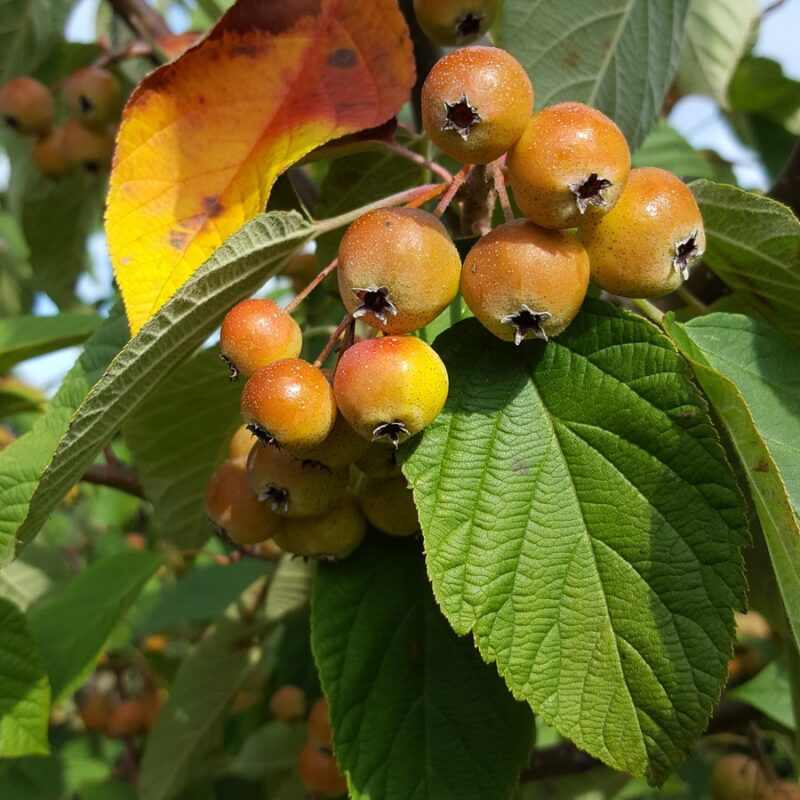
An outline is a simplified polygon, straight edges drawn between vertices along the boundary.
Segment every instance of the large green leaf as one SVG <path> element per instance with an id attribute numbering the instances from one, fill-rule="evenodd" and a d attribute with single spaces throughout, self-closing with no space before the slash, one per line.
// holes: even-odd
<path id="1" fill-rule="evenodd" d="M 172 685 L 169 696 L 148 738 L 141 766 L 140 785 L 141 800 L 170 800 L 197 777 L 197 773 L 211 746 L 211 741 L 232 699 L 253 668 L 255 652 L 254 623 L 232 612 L 217 622 L 211 635 L 205 636 L 192 653 L 183 661 Z"/>
<path id="2" fill-rule="evenodd" d="M 677 79 L 677 90 L 683 94 L 703 94 L 712 97 L 723 107 L 727 108 L 728 86 L 740 60 L 744 56 L 753 37 L 760 15 L 759 0 L 737 0 L 733 3 L 728 0 L 693 0 L 687 21 L 686 40 Z"/>
<path id="3" fill-rule="evenodd" d="M 795 728 L 796 724 L 793 710 L 787 660 L 783 657 L 779 657 L 771 662 L 753 678 L 737 687 L 729 693 L 732 698 L 748 703 L 779 723 L 790 729 Z"/>
<path id="4" fill-rule="evenodd" d="M 532 79 L 538 107 L 569 100 L 580 101 L 599 108 L 614 119 L 626 135 L 632 148 L 639 146 L 659 115 L 666 94 L 679 63 L 689 0 L 658 2 L 651 0 L 607 0 L 600 4 L 593 0 L 504 0 L 498 42 L 519 60 Z"/>
<path id="5" fill-rule="evenodd" d="M 56 701 L 74 689 L 93 668 L 115 626 L 121 620 L 161 561 L 160 557 L 148 552 L 129 551 L 97 560 L 84 571 L 59 595 L 46 604 L 36 608 L 30 613 L 30 627 L 50 679 Z"/>
<path id="6" fill-rule="evenodd" d="M 241 383 L 231 383 L 216 347 L 198 354 L 173 370 L 165 382 L 133 412 L 123 428 L 124 438 L 130 449 L 148 498 L 153 502 L 159 528 L 164 536 L 181 548 L 199 546 L 207 537 L 211 529 L 204 525 L 203 493 L 208 480 L 216 466 L 226 458 L 230 436 L 241 423 L 239 403 Z"/>
<path id="7" fill-rule="evenodd" d="M 744 585 L 741 549 L 746 533 L 742 499 L 705 406 L 691 382 L 690 372 L 668 340 L 651 324 L 600 301 L 588 301 L 568 331 L 550 343 L 527 343 L 518 348 L 495 339 L 473 321 L 461 322 L 436 341 L 452 380 L 445 410 L 423 436 L 403 467 L 414 489 L 425 536 L 428 568 L 437 600 L 457 633 L 472 632 L 484 657 L 494 662 L 516 696 L 527 699 L 548 724 L 615 768 L 658 782 L 675 769 L 699 736 L 722 689 L 732 648 L 734 607 L 743 606 Z"/>
<path id="8" fill-rule="evenodd" d="M 121 310 L 117 309 L 88 341 L 83 353 L 68 374 L 47 409 L 30 431 L 0 452 L 0 566 L 12 560 L 18 545 L 22 543 L 17 531 L 29 512 L 31 500 L 36 493 L 40 476 L 51 460 L 59 441 L 66 431 L 74 412 L 90 389 L 101 377 L 111 361 L 128 338 L 128 329 Z"/>
<path id="9" fill-rule="evenodd" d="M 15 364 L 30 358 L 83 342 L 99 327 L 101 321 L 96 315 L 81 313 L 63 313 L 55 316 L 47 317 L 26 316 L 0 320 L 0 373 L 6 371 Z"/>
<path id="10" fill-rule="evenodd" d="M 50 707 L 50 687 L 24 616 L 12 603 L 0 597 L 0 758 L 18 757 L 26 755 L 45 754 L 49 752 L 47 733 Z"/>
<path id="11" fill-rule="evenodd" d="M 0 507 L 0 543 L 7 530 L 23 542 L 33 537 L 58 501 L 83 474 L 101 448 L 130 414 L 160 382 L 210 334 L 230 307 L 257 289 L 313 231 L 298 214 L 274 213 L 255 218 L 229 239 L 120 352 L 91 389 L 84 387 L 84 397 L 65 430 L 60 430 L 53 456 L 37 466 L 29 502 L 10 509 Z M 0 482 L 0 500 L 5 482 Z"/>
<path id="12" fill-rule="evenodd" d="M 786 76 L 781 65 L 777 62 L 764 57 L 749 57 L 740 64 L 730 84 L 729 95 L 732 110 L 749 114 L 759 114 L 771 119 L 795 135 L 800 134 L 800 82 Z"/>
<path id="13" fill-rule="evenodd" d="M 259 728 L 247 738 L 240 751 L 230 764 L 226 771 L 230 774 L 251 781 L 264 781 L 268 788 L 278 785 L 286 778 L 289 773 L 297 771 L 300 753 L 307 740 L 307 729 L 305 725 L 272 720 Z"/>
<path id="14" fill-rule="evenodd" d="M 736 188 L 698 180 L 691 186 L 703 214 L 708 243 L 704 259 L 706 264 L 735 291 L 796 343 L 800 343 L 800 223 L 788 208 L 772 200 Z"/>
<path id="15" fill-rule="evenodd" d="M 660 167 L 683 177 L 712 179 L 714 175 L 712 164 L 700 153 L 674 128 L 664 120 L 659 120 L 641 145 L 633 154 L 632 162 L 634 167 Z"/>
<path id="16" fill-rule="evenodd" d="M 692 365 L 696 376 L 726 428 L 731 442 L 743 467 L 763 532 L 788 619 L 796 641 L 800 643 L 800 529 L 777 459 L 780 453 L 781 463 L 788 463 L 790 482 L 796 492 L 797 465 L 793 462 L 793 451 L 797 448 L 791 433 L 797 430 L 797 369 L 798 357 L 795 351 L 759 323 L 740 315 L 712 314 L 682 326 L 667 318 L 667 330 Z M 776 378 L 776 370 L 786 374 Z M 783 422 L 787 427 L 785 434 L 781 429 Z"/>
<path id="17" fill-rule="evenodd" d="M 514 701 L 493 667 L 484 663 L 470 640 L 457 638 L 442 615 L 430 590 L 419 545 L 407 540 L 393 540 L 373 532 L 355 555 L 340 564 L 320 564 L 312 601 L 312 644 L 329 705 L 334 732 L 334 747 L 341 768 L 348 773 L 352 799 L 384 798 L 394 800 L 504 800 L 508 798 L 528 757 L 534 723 L 529 708 Z"/>

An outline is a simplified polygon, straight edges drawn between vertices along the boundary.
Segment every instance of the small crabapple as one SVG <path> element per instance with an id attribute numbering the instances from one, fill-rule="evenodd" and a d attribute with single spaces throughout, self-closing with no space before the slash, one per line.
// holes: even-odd
<path id="1" fill-rule="evenodd" d="M 294 722 L 304 718 L 306 709 L 306 696 L 304 691 L 299 687 L 287 684 L 280 687 L 274 692 L 269 702 L 270 713 L 274 718 L 287 722 Z"/>
<path id="2" fill-rule="evenodd" d="M 656 297 L 675 291 L 688 276 L 690 268 L 699 260 L 705 250 L 706 240 L 701 212 L 690 189 L 675 175 L 659 168 L 639 168 L 631 171 L 626 187 L 614 208 L 608 214 L 587 220 L 580 226 L 580 236 L 589 254 L 592 280 L 598 287 L 618 296 L 638 298 Z"/>
<path id="3" fill-rule="evenodd" d="M 275 538 L 275 543 L 285 551 L 299 556 L 324 560 L 340 560 L 350 555 L 362 541 L 366 532 L 366 522 L 356 500 L 346 493 L 328 512 L 312 517 L 286 517 L 284 528 Z"/>
<path id="4" fill-rule="evenodd" d="M 246 425 L 243 424 L 238 427 L 229 440 L 228 453 L 228 458 L 247 457 L 254 444 L 257 440 L 252 432 L 248 430 Z"/>
<path id="5" fill-rule="evenodd" d="M 271 512 L 253 493 L 248 483 L 245 457 L 238 457 L 224 462 L 213 474 L 206 488 L 205 497 L 206 512 L 214 524 L 224 531 L 229 538 L 238 544 L 253 544 L 272 537 L 282 528 L 283 518 Z"/>
<path id="6" fill-rule="evenodd" d="M 332 729 L 330 717 L 329 705 L 326 697 L 321 697 L 315 701 L 310 710 L 308 720 L 308 737 L 310 742 L 320 747 L 331 747 L 332 743 Z"/>
<path id="7" fill-rule="evenodd" d="M 140 699 L 136 698 L 122 699 L 111 709 L 105 728 L 106 735 L 111 738 L 116 738 L 133 734 L 139 734 L 145 732 L 149 726 L 149 716 L 146 708 Z"/>
<path id="8" fill-rule="evenodd" d="M 331 432 L 336 418 L 337 411 L 333 391 L 327 379 L 320 369 L 298 358 L 285 358 L 271 363 L 255 372 L 246 383 L 241 398 L 241 412 L 248 429 L 265 442 L 299 450 L 308 449 L 320 445 Z"/>
<path id="9" fill-rule="evenodd" d="M 248 481 L 251 489 L 262 503 L 275 513 L 284 516 L 313 516 L 322 513 L 332 507 L 344 493 L 349 480 L 349 471 L 346 467 L 333 470 L 317 462 L 295 459 L 284 450 L 274 445 L 259 443 L 251 449 L 247 462 Z"/>
<path id="10" fill-rule="evenodd" d="M 530 336 L 545 340 L 562 332 L 576 315 L 586 295 L 589 278 L 589 260 L 585 249 L 577 239 L 566 232 L 543 229 L 526 220 L 516 220 L 497 227 L 478 241 L 467 255 L 462 273 L 461 289 L 465 301 L 478 320 L 498 338 L 518 344 Z"/>
<path id="11" fill-rule="evenodd" d="M 336 401 L 340 411 L 359 434 L 368 439 L 388 441 L 395 445 L 423 429 L 438 416 L 446 400 L 449 383 L 445 366 L 434 350 L 418 338 L 407 336 L 387 336 L 358 342 L 345 352 L 337 367 L 334 383 Z"/>
<path id="12" fill-rule="evenodd" d="M 332 797 L 338 797 L 347 793 L 347 783 L 345 777 L 340 774 L 336 760 L 330 752 L 322 749 L 311 743 L 307 743 L 303 748 L 300 754 L 299 771 L 302 783 L 307 790 L 320 793 L 325 796 Z"/>
<path id="13" fill-rule="evenodd" d="M 356 467 L 371 478 L 382 479 L 390 478 L 401 474 L 401 468 L 397 461 L 397 450 L 388 443 L 377 441 L 369 444 L 369 448 L 364 455 L 355 462 Z"/>
<path id="14" fill-rule="evenodd" d="M 96 66 L 90 66 L 73 73 L 64 80 L 63 95 L 67 106 L 72 116 L 88 127 L 101 128 L 114 120 L 119 114 L 121 102 L 121 86 L 116 77 L 106 69 Z"/>
<path id="15" fill-rule="evenodd" d="M 93 690 L 85 694 L 78 703 L 77 707 L 78 713 L 86 729 L 94 731 L 104 731 L 106 727 L 112 708 L 112 704 L 110 696 L 106 693 L 97 690 Z"/>
<path id="16" fill-rule="evenodd" d="M 581 103 L 569 102 L 548 107 L 534 115 L 520 138 L 509 151 L 507 165 L 509 181 L 517 204 L 526 217 L 542 227 L 560 229 L 576 227 L 584 217 L 608 212 L 614 207 L 625 186 L 631 167 L 631 154 L 623 133 L 612 120 L 599 111 Z"/>
<path id="17" fill-rule="evenodd" d="M 114 147 L 114 130 L 108 126 L 99 130 L 90 129 L 75 119 L 71 119 L 64 125 L 64 150 L 67 161 L 71 166 L 81 168 L 92 175 L 110 168 Z"/>
<path id="18" fill-rule="evenodd" d="M 441 222 L 430 213 L 416 209 L 398 208 L 384 208 L 364 214 L 350 225 L 341 241 L 339 252 L 338 277 L 340 295 L 348 311 L 356 318 L 389 334 L 409 333 L 431 322 L 450 304 L 457 294 L 461 267 L 459 254 Z"/>
<path id="19" fill-rule="evenodd" d="M 713 767 L 710 785 L 711 794 L 714 800 L 774 800 L 775 795 L 764 771 L 759 762 L 750 756 L 740 753 L 729 753 L 719 758 Z"/>
<path id="20" fill-rule="evenodd" d="M 483 36 L 491 26 L 500 6 L 500 0 L 414 0 L 414 13 L 420 28 L 431 41 L 442 46 L 463 46 Z"/>
<path id="21" fill-rule="evenodd" d="M 528 76 L 515 58 L 500 48 L 476 46 L 451 52 L 434 64 L 423 85 L 421 93 L 421 108 L 424 127 L 429 137 L 443 152 L 459 161 L 469 164 L 485 164 L 495 160 L 507 151 L 523 133 L 531 115 L 534 93 Z"/>
<path id="22" fill-rule="evenodd" d="M 65 145 L 65 132 L 63 127 L 57 126 L 52 128 L 46 133 L 39 137 L 33 147 L 31 155 L 33 161 L 42 173 L 52 178 L 62 177 L 71 171 L 72 166 L 67 156 Z"/>
<path id="23" fill-rule="evenodd" d="M 322 443 L 311 449 L 286 449 L 289 454 L 301 460 L 317 462 L 332 470 L 337 470 L 346 467 L 365 454 L 369 447 L 369 443 L 354 430 L 342 414 L 337 413 L 334 425 L 330 433 Z"/>
<path id="24" fill-rule="evenodd" d="M 240 374 L 247 378 L 257 370 L 275 361 L 299 356 L 302 348 L 302 333 L 298 323 L 284 310 L 270 299 L 248 299 L 237 304 L 228 313 L 221 324 L 220 341 L 221 358 L 229 365 L 232 380 Z"/>
<path id="25" fill-rule="evenodd" d="M 300 252 L 295 254 L 286 264 L 282 271 L 282 275 L 291 279 L 293 291 L 297 294 L 301 291 L 316 277 L 319 272 L 316 256 L 312 253 L 304 252 Z"/>
<path id="26" fill-rule="evenodd" d="M 420 524 L 412 492 L 403 475 L 385 480 L 367 479 L 360 485 L 358 499 L 365 517 L 376 528 L 384 533 L 399 537 L 410 536 L 420 531 Z"/>
<path id="27" fill-rule="evenodd" d="M 48 131 L 52 124 L 55 113 L 55 104 L 50 90 L 38 80 L 27 76 L 21 76 L 10 80 L 0 87 L 0 114 L 8 127 L 23 135 L 41 135 Z"/>

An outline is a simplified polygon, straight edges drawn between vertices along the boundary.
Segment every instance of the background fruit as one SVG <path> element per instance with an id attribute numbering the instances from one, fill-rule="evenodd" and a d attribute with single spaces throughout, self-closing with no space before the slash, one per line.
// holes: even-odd
<path id="1" fill-rule="evenodd" d="M 122 96 L 120 83 L 114 75 L 104 68 L 91 66 L 80 70 L 67 77 L 64 82 L 63 96 L 71 115 L 88 127 L 101 128 L 113 121 L 119 116 Z"/>
<path id="2" fill-rule="evenodd" d="M 380 479 L 386 479 L 401 474 L 401 468 L 397 461 L 397 450 L 386 442 L 372 442 L 365 454 L 355 462 L 356 466 L 369 477 Z"/>
<path id="3" fill-rule="evenodd" d="M 706 241 L 702 216 L 693 195 L 686 185 L 673 174 L 657 168 L 640 168 L 632 170 L 626 187 L 614 209 L 604 216 L 587 220 L 580 230 L 582 240 L 589 254 L 592 281 L 604 290 L 620 296 L 642 298 L 664 295 L 677 289 L 688 275 L 688 270 L 705 251 Z"/>
<path id="4" fill-rule="evenodd" d="M 114 738 L 127 735 L 143 733 L 148 729 L 150 719 L 147 710 L 140 699 L 122 699 L 110 711 L 105 730 L 107 736 Z"/>
<path id="5" fill-rule="evenodd" d="M 234 458 L 242 456 L 247 457 L 252 447 L 257 441 L 256 437 L 247 429 L 246 425 L 243 424 L 236 429 L 229 442 L 228 451 L 228 458 Z"/>
<path id="6" fill-rule="evenodd" d="M 296 458 L 307 461 L 316 461 L 332 470 L 340 469 L 351 464 L 358 458 L 364 455 L 370 446 L 368 442 L 354 430 L 342 414 L 337 413 L 334 425 L 330 433 L 321 444 L 313 448 L 302 450 L 286 448 L 287 452 Z"/>
<path id="7" fill-rule="evenodd" d="M 367 324 L 390 334 L 408 333 L 429 323 L 445 309 L 457 294 L 461 267 L 460 257 L 445 228 L 433 215 L 419 209 L 378 209 L 363 215 L 350 225 L 341 241 L 339 252 L 338 280 L 341 298 L 348 311 Z"/>
<path id="8" fill-rule="evenodd" d="M 220 336 L 220 352 L 231 368 L 233 378 L 239 373 L 248 378 L 260 368 L 280 359 L 299 357 L 302 347 L 302 333 L 300 327 L 290 315 L 270 299 L 248 299 L 237 304 L 228 313 L 222 322 Z"/>
<path id="9" fill-rule="evenodd" d="M 747 755 L 739 753 L 731 753 L 721 757 L 716 763 L 712 771 L 710 788 L 713 800 L 774 800 L 774 793 L 761 766 L 758 761 Z"/>
<path id="10" fill-rule="evenodd" d="M 24 75 L 10 80 L 0 87 L 0 111 L 7 126 L 22 135 L 41 135 L 51 128 L 55 112 L 55 104 L 50 90 L 38 80 Z"/>
<path id="11" fill-rule="evenodd" d="M 282 518 L 272 513 L 264 504 L 260 503 L 248 484 L 246 468 L 246 458 L 238 457 L 224 462 L 213 474 L 206 488 L 205 497 L 206 512 L 213 522 L 225 532 L 228 537 L 238 544 L 252 544 L 272 537 L 281 529 L 283 522 Z"/>
<path id="12" fill-rule="evenodd" d="M 256 426 L 259 436 L 269 442 L 275 442 L 288 448 L 307 449 L 320 445 L 330 433 L 335 422 L 337 410 L 332 389 L 323 373 L 316 367 L 298 358 L 286 358 L 272 363 L 256 371 L 247 382 L 241 395 L 241 411 L 246 424 Z"/>
<path id="13" fill-rule="evenodd" d="M 449 53 L 434 65 L 424 82 L 421 93 L 423 125 L 430 138 L 443 152 L 464 163 L 483 164 L 493 161 L 507 151 L 522 134 L 530 118 L 533 104 L 533 89 L 525 71 L 511 55 L 497 48 L 485 47 L 471 47 Z"/>
<path id="14" fill-rule="evenodd" d="M 304 691 L 295 685 L 284 685 L 277 689 L 270 699 L 269 704 L 270 712 L 274 718 L 288 722 L 300 720 L 305 716 L 306 704 L 306 696 Z"/>
<path id="15" fill-rule="evenodd" d="M 605 213 L 615 205 L 625 186 L 631 167 L 631 155 L 624 135 L 613 121 L 599 111 L 581 103 L 570 102 L 547 107 L 533 116 L 522 135 L 509 152 L 507 163 L 509 181 L 517 204 L 527 218 L 542 227 L 560 229 L 575 227 L 587 216 Z"/>
<path id="16" fill-rule="evenodd" d="M 412 535 L 421 529 L 412 491 L 403 475 L 385 480 L 367 479 L 361 485 L 358 495 L 358 499 L 365 517 L 376 528 L 386 534 L 403 537 Z"/>
<path id="17" fill-rule="evenodd" d="M 53 178 L 58 178 L 68 173 L 72 166 L 67 156 L 65 145 L 65 132 L 63 127 L 59 126 L 52 128 L 38 138 L 32 149 L 32 157 L 33 161 L 42 173 Z"/>
<path id="18" fill-rule="evenodd" d="M 69 164 L 93 174 L 110 168 L 114 147 L 114 132 L 109 126 L 98 131 L 88 128 L 78 121 L 71 118 L 64 126 L 64 151 Z"/>
<path id="19" fill-rule="evenodd" d="M 311 516 L 322 513 L 335 504 L 345 491 L 349 478 L 349 471 L 346 467 L 333 470 L 318 463 L 296 459 L 277 446 L 260 443 L 251 449 L 247 463 L 248 480 L 251 489 L 261 501 L 274 512 L 286 516 Z"/>
<path id="20" fill-rule="evenodd" d="M 500 0 L 414 0 L 414 10 L 417 21 L 426 36 L 436 43 L 445 46 L 463 46 L 481 37 L 491 27 L 500 5 Z"/>
<path id="21" fill-rule="evenodd" d="M 308 734 L 310 742 L 320 747 L 326 747 L 330 748 L 332 745 L 332 730 L 328 702 L 326 698 L 322 697 L 315 701 L 310 710 L 308 720 Z"/>
<path id="22" fill-rule="evenodd" d="M 436 418 L 444 405 L 448 389 L 447 371 L 440 358 L 430 346 L 415 337 L 388 336 L 359 342 L 346 351 L 340 361 L 336 372 L 334 386 L 336 401 L 340 411 L 359 434 L 368 439 L 384 439 L 395 443 L 420 431 Z"/>
<path id="23" fill-rule="evenodd" d="M 97 691 L 91 691 L 82 698 L 78 705 L 78 713 L 87 730 L 99 731 L 103 731 L 107 724 L 112 708 L 112 704 L 111 699 L 108 694 Z"/>
<path id="24" fill-rule="evenodd" d="M 577 313 L 585 297 L 589 279 L 589 259 L 582 244 L 568 233 L 543 229 L 526 220 L 516 220 L 495 228 L 476 243 L 466 257 L 462 274 L 461 288 L 464 300 L 481 323 L 499 339 L 519 343 L 528 336 L 544 339 L 559 334 L 567 327 Z"/>
<path id="25" fill-rule="evenodd" d="M 330 797 L 337 797 L 344 794 L 347 790 L 346 779 L 339 772 L 335 758 L 329 752 L 321 750 L 315 745 L 309 743 L 301 750 L 299 767 L 301 779 L 304 785 L 308 790 L 318 792 Z"/>

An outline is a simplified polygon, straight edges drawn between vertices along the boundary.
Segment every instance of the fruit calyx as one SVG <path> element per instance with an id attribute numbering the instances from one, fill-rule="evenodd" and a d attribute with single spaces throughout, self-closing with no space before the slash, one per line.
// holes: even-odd
<path id="1" fill-rule="evenodd" d="M 233 382 L 238 381 L 239 377 L 239 371 L 233 361 L 224 355 L 225 354 L 220 353 L 220 358 L 227 366 L 230 372 L 229 381 Z"/>
<path id="2" fill-rule="evenodd" d="M 406 426 L 400 420 L 393 420 L 393 421 L 380 424 L 374 428 L 372 441 L 380 441 L 387 438 L 395 449 L 399 446 L 400 441 L 409 438 L 410 434 Z"/>
<path id="3" fill-rule="evenodd" d="M 613 184 L 610 180 L 600 177 L 597 173 L 591 173 L 585 180 L 579 183 L 570 184 L 569 188 L 575 196 L 578 209 L 581 214 L 585 214 L 590 205 L 600 208 L 605 208 L 607 205 L 607 200 L 603 193 L 606 189 L 610 188 Z"/>
<path id="4" fill-rule="evenodd" d="M 258 499 L 262 502 L 268 504 L 271 510 L 276 513 L 287 514 L 289 506 L 289 493 L 287 489 L 272 483 L 268 483 L 258 495 Z"/>
<path id="5" fill-rule="evenodd" d="M 458 18 L 454 27 L 457 42 L 473 38 L 480 34 L 482 22 L 486 15 L 477 14 L 473 12 L 467 12 Z"/>
<path id="6" fill-rule="evenodd" d="M 518 346 L 524 341 L 528 334 L 532 334 L 543 341 L 549 341 L 547 336 L 541 324 L 551 316 L 550 312 L 532 310 L 526 304 L 522 304 L 518 311 L 500 318 L 501 323 L 511 325 L 515 328 L 515 334 L 514 343 Z"/>
<path id="7" fill-rule="evenodd" d="M 266 445 L 273 446 L 280 448 L 280 445 L 276 438 L 264 427 L 256 423 L 249 423 L 245 426 L 249 432 L 255 436 L 258 440 Z"/>
<path id="8" fill-rule="evenodd" d="M 672 260 L 674 269 L 680 274 L 685 281 L 689 276 L 689 269 L 692 263 L 703 254 L 697 244 L 698 230 L 694 230 L 689 237 L 683 240 L 676 242 L 674 246 L 675 253 Z"/>
<path id="9" fill-rule="evenodd" d="M 445 112 L 445 121 L 442 126 L 443 131 L 451 130 L 456 132 L 462 139 L 466 141 L 472 128 L 483 120 L 477 110 L 469 102 L 465 94 L 462 94 L 461 98 L 454 103 L 444 102 Z"/>
<path id="10" fill-rule="evenodd" d="M 381 287 L 353 288 L 352 290 L 356 297 L 361 301 L 361 305 L 351 314 L 355 320 L 371 313 L 381 324 L 386 325 L 388 321 L 387 315 L 397 316 L 397 306 L 389 299 L 389 290 L 387 286 L 379 286 Z"/>

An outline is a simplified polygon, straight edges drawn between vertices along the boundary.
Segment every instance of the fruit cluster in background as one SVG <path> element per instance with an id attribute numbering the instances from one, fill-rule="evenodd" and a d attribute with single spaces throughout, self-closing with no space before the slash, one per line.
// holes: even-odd
<path id="1" fill-rule="evenodd" d="M 32 77 L 22 76 L 11 79 L 0 88 L 0 113 L 6 126 L 19 135 L 35 137 L 31 152 L 32 160 L 43 174 L 56 179 L 79 169 L 91 173 L 97 173 L 109 169 L 111 162 L 117 125 L 122 105 L 122 89 L 119 81 L 110 71 L 99 65 L 93 65 L 79 70 L 68 76 L 58 88 L 68 117 L 62 124 L 58 122 L 60 115 L 56 96 L 45 84 Z"/>

